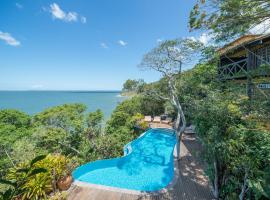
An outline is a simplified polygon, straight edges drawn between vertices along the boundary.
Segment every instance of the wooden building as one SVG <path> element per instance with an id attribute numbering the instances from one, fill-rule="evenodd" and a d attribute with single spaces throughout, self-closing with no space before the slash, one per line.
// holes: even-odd
<path id="1" fill-rule="evenodd" d="M 247 35 L 243 36 L 232 42 L 226 45 L 222 48 L 218 50 L 219 56 L 220 56 L 218 68 L 218 73 L 219 79 L 223 80 L 236 79 L 246 79 L 250 73 L 256 76 L 270 76 L 270 34 L 265 35 Z"/>

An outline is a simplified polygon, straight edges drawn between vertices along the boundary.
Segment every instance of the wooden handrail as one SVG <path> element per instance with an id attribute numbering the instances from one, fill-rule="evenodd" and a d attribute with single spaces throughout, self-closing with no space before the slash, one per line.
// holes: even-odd
<path id="1" fill-rule="evenodd" d="M 226 68 L 230 66 L 237 65 L 240 63 L 247 62 L 247 58 L 245 59 L 231 63 L 223 66 L 219 66 L 219 70 L 220 69 Z"/>

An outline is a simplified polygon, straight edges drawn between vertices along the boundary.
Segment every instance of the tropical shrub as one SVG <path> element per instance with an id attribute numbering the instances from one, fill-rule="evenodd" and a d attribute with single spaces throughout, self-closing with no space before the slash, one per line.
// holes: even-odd
<path id="1" fill-rule="evenodd" d="M 131 117 L 131 122 L 129 123 L 131 123 L 133 127 L 138 128 L 144 130 L 146 130 L 148 127 L 148 123 L 144 121 L 144 115 L 140 114 L 141 113 L 136 113 L 135 115 Z"/>
<path id="2" fill-rule="evenodd" d="M 15 198 L 29 199 L 33 198 L 37 199 L 40 197 L 46 197 L 44 192 L 45 188 L 39 188 L 43 186 L 44 185 L 37 184 L 39 185 L 34 185 L 35 189 L 32 190 L 32 193 L 29 193 L 29 190 L 27 190 L 27 184 L 34 178 L 38 177 L 42 174 L 47 173 L 47 169 L 43 168 L 35 167 L 35 164 L 39 162 L 45 158 L 47 156 L 43 155 L 42 155 L 35 158 L 29 163 L 23 163 L 18 166 L 13 168 L 9 170 L 9 174 L 7 176 L 8 180 L 1 179 L 0 182 L 1 184 L 5 184 L 9 186 L 10 187 L 7 187 L 5 191 L 0 193 L 2 199 L 5 200 L 11 200 Z"/>
<path id="3" fill-rule="evenodd" d="M 7 175 L 7 179 L 6 183 L 8 183 L 15 188 L 13 190 L 10 187 L 5 193 L 11 193 L 7 191 L 13 191 L 11 200 L 14 197 L 18 197 L 24 200 L 29 199 L 46 199 L 49 194 L 57 190 L 57 181 L 64 177 L 69 176 L 76 165 L 72 160 L 62 155 L 58 154 L 50 154 L 46 156 L 39 156 L 34 159 L 29 163 L 22 163 L 15 167 L 10 169 Z M 5 181 L 1 182 L 5 184 Z"/>

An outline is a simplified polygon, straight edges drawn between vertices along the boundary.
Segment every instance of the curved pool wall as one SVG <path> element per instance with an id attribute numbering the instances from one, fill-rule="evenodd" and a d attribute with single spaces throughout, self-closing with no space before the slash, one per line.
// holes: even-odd
<path id="1" fill-rule="evenodd" d="M 75 181 L 102 186 L 147 192 L 152 192 L 160 190 L 168 186 L 173 179 L 174 175 L 174 156 L 173 154 L 177 141 L 174 130 L 168 129 L 151 129 L 143 133 L 140 137 L 124 146 L 124 156 L 122 157 L 104 160 L 100 160 L 88 163 L 77 168 L 72 174 Z"/>

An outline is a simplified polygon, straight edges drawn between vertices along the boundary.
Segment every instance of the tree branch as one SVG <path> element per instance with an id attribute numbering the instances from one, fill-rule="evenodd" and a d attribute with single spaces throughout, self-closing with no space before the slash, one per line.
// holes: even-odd
<path id="1" fill-rule="evenodd" d="M 58 141 L 59 144 L 64 146 L 72 150 L 78 154 L 81 155 L 81 152 L 74 148 L 69 145 L 63 143 Z"/>
<path id="2" fill-rule="evenodd" d="M 155 91 L 151 90 L 152 91 L 146 91 L 145 94 L 149 96 L 153 96 L 162 100 L 170 100 L 170 98 L 164 96 Z"/>

